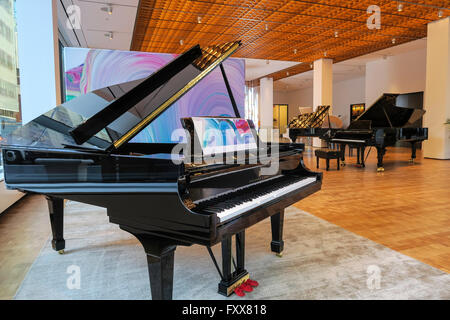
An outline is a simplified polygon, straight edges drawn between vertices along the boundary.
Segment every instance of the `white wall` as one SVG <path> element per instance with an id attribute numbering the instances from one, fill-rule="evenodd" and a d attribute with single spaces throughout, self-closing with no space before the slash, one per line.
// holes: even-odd
<path id="1" fill-rule="evenodd" d="M 333 109 L 332 114 L 335 116 L 340 116 L 343 122 L 343 126 L 346 127 L 350 124 L 350 104 L 365 103 L 365 77 L 356 78 L 347 80 L 334 83 L 333 88 Z"/>
<path id="2" fill-rule="evenodd" d="M 352 79 L 333 83 L 333 109 L 332 114 L 336 116 L 341 115 L 345 127 L 349 124 L 350 110 L 350 104 L 363 103 L 365 102 L 365 78 L 362 77 Z M 274 91 L 274 104 L 289 104 L 289 120 L 298 115 L 299 113 L 299 107 L 313 107 L 313 87 L 303 89 L 285 92 L 281 91 Z"/>
<path id="3" fill-rule="evenodd" d="M 426 48 L 405 53 L 366 63 L 366 76 L 365 89 L 366 105 L 369 106 L 373 103 L 384 93 L 408 93 L 412 92 L 425 91 L 426 65 Z"/>

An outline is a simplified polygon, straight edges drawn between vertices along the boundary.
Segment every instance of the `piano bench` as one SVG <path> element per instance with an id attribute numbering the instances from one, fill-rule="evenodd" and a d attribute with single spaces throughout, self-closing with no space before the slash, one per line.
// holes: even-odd
<path id="1" fill-rule="evenodd" d="M 326 159 L 326 169 L 328 172 L 329 168 L 329 160 L 332 159 L 336 159 L 337 161 L 337 170 L 340 170 L 340 160 L 342 156 L 341 155 L 342 151 L 340 150 L 323 148 L 315 150 L 315 154 L 317 163 L 317 168 L 319 168 L 319 159 L 321 158 Z"/>

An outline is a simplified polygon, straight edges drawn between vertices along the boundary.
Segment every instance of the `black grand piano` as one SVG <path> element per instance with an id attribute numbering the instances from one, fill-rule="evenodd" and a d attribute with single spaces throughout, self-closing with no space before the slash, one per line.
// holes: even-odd
<path id="1" fill-rule="evenodd" d="M 62 253 L 65 247 L 63 232 L 63 220 L 64 198 L 106 208 L 109 220 L 135 236 L 143 246 L 147 257 L 152 299 L 172 299 L 174 252 L 177 246 L 188 246 L 195 244 L 206 246 L 220 275 L 219 293 L 229 296 L 235 288 L 250 276 L 245 269 L 245 229 L 266 218 L 271 217 L 272 238 L 271 250 L 280 255 L 283 250 L 283 221 L 285 208 L 321 189 L 322 176 L 305 168 L 302 158 L 303 144 L 259 144 L 258 150 L 246 150 L 244 163 L 211 163 L 183 161 L 173 161 L 183 159 L 183 154 L 174 152 L 177 143 L 131 143 L 134 137 L 216 67 L 220 67 L 230 98 L 230 106 L 236 111 L 236 118 L 240 118 L 222 62 L 240 47 L 240 42 L 232 42 L 217 46 L 202 48 L 195 46 L 146 79 L 115 85 L 88 93 L 53 109 L 30 122 L 10 135 L 2 147 L 7 188 L 47 195 L 53 237 L 52 248 Z M 218 264 L 210 248 L 219 242 L 222 247 L 222 269 Z M 264 171 L 276 161 L 280 164 L 272 174 Z M 236 237 L 236 260 L 232 255 L 232 239 Z"/>
<path id="2" fill-rule="evenodd" d="M 365 166 L 364 161 L 364 153 L 366 147 L 374 146 L 377 150 L 377 171 L 384 171 L 383 162 L 383 157 L 386 151 L 386 146 L 393 146 L 398 142 L 408 142 L 411 146 L 412 152 L 410 161 L 413 162 L 416 157 L 416 151 L 417 143 L 428 139 L 428 128 L 416 127 L 413 125 L 424 116 L 425 111 L 421 109 L 408 107 L 399 107 L 400 101 L 403 95 L 397 94 L 383 94 L 375 103 L 350 124 L 347 129 L 330 131 L 328 135 L 321 137 L 328 142 L 340 144 L 343 149 L 347 145 L 358 148 L 363 167 Z M 342 152 L 342 161 L 346 152 Z"/>

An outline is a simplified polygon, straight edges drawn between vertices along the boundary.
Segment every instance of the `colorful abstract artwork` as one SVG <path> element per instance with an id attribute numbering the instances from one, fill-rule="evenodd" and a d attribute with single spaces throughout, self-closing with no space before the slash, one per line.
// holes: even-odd
<path id="1" fill-rule="evenodd" d="M 92 49 L 77 48 L 65 48 L 64 55 L 65 85 L 65 99 L 70 100 L 91 91 L 117 84 L 147 77 L 174 59 L 178 55 L 168 54 Z M 172 131 L 182 127 L 180 119 L 185 117 L 202 116 L 235 116 L 220 69 L 216 69 L 212 72 L 154 121 L 144 130 L 131 141 L 134 142 L 178 142 L 172 140 Z M 229 58 L 223 64 L 240 113 L 244 118 L 245 110 L 245 63 L 243 59 Z"/>
<path id="2" fill-rule="evenodd" d="M 192 119 L 196 134 L 200 142 L 204 154 L 220 153 L 245 150 L 256 149 L 257 145 L 249 124 L 246 120 L 242 119 L 222 118 L 201 118 L 193 117 Z"/>

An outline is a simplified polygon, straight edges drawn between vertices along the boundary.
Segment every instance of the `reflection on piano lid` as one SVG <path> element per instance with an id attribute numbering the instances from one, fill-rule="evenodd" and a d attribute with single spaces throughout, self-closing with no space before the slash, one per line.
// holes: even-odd
<path id="1" fill-rule="evenodd" d="M 413 108 L 399 107 L 397 102 L 401 102 L 402 95 L 398 94 L 383 94 L 378 100 L 354 121 L 370 120 L 372 128 L 389 127 L 397 128 L 410 126 L 419 119 L 423 117 L 425 110 Z M 353 123 L 348 127 L 351 129 Z"/>
<path id="2" fill-rule="evenodd" d="M 111 86 L 91 92 L 69 101 L 51 110 L 15 131 L 2 142 L 3 145 L 37 147 L 58 149 L 70 146 L 99 149 L 104 151 L 118 148 L 130 140 L 156 118 L 239 48 L 240 41 L 203 48 L 197 45 L 175 59 L 170 63 L 146 78 Z"/>

